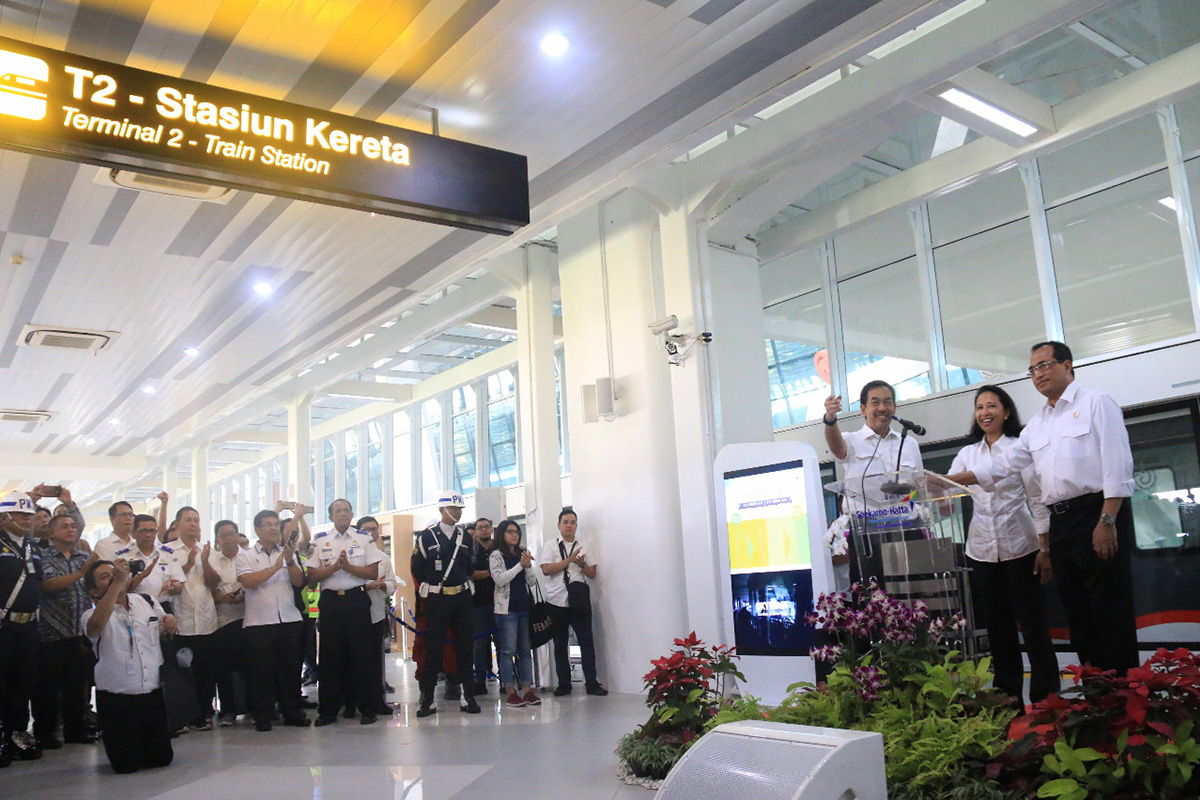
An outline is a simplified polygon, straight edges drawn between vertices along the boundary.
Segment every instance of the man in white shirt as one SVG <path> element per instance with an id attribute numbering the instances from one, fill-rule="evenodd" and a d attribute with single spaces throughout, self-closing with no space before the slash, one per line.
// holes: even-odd
<path id="1" fill-rule="evenodd" d="M 108 512 L 112 533 L 108 536 L 98 541 L 94 549 L 101 560 L 112 561 L 116 556 L 117 551 L 133 545 L 132 537 L 134 514 L 133 507 L 127 502 L 122 500 L 114 502 L 109 508 Z"/>
<path id="2" fill-rule="evenodd" d="M 245 589 L 246 599 L 243 629 L 251 680 L 251 703 L 257 731 L 264 732 L 272 730 L 271 719 L 278 699 L 285 725 L 305 728 L 311 722 L 299 707 L 301 661 L 301 615 L 295 604 L 294 588 L 304 584 L 304 572 L 296 558 L 294 539 L 282 544 L 279 513 L 273 510 L 262 510 L 255 515 L 254 526 L 257 543 L 239 553 L 236 559 L 237 579 Z"/>
<path id="3" fill-rule="evenodd" d="M 233 725 L 239 712 L 236 700 L 238 684 L 244 686 L 246 669 L 243 626 L 246 607 L 244 591 L 236 573 L 236 559 L 241 550 L 239 526 L 231 520 L 220 520 L 214 526 L 217 554 L 209 560 L 221 581 L 212 591 L 217 618 L 217 629 L 213 636 L 214 672 L 219 704 L 219 727 L 229 727 Z"/>
<path id="4" fill-rule="evenodd" d="M 173 611 L 178 623 L 179 634 L 177 641 L 178 647 L 189 647 L 193 652 L 192 673 L 196 686 L 196 694 L 199 711 L 187 727 L 199 731 L 211 730 L 215 687 L 213 636 L 217 628 L 217 614 L 211 591 L 220 584 L 220 577 L 210 563 L 213 553 L 210 544 L 200 545 L 200 520 L 198 512 L 193 507 L 182 507 L 176 514 L 176 525 L 180 540 L 174 554 L 185 576 L 182 590 L 173 604 Z"/>
<path id="5" fill-rule="evenodd" d="M 557 680 L 554 696 L 570 695 L 572 689 L 568 647 L 569 631 L 573 628 L 581 651 L 581 662 L 587 694 L 601 696 L 609 694 L 597 679 L 590 595 L 590 582 L 595 579 L 598 569 L 594 552 L 588 544 L 577 537 L 578 518 L 573 509 L 564 507 L 558 517 L 559 537 L 544 544 L 539 562 L 542 573 L 546 576 L 543 585 L 545 600 L 550 604 Z"/>
<path id="6" fill-rule="evenodd" d="M 389 554 L 384 551 L 379 521 L 374 517 L 365 515 L 359 519 L 356 525 L 359 531 L 370 535 L 381 555 L 379 578 L 366 584 L 371 603 L 371 623 L 379 638 L 379 648 L 382 656 L 377 660 L 379 671 L 379 680 L 383 694 L 395 691 L 386 681 L 384 662 L 386 658 L 384 647 L 390 632 L 389 615 L 389 600 L 395 593 L 398 586 L 408 585 L 396 576 Z M 390 715 L 393 711 L 392 706 L 383 699 L 377 713 Z"/>
<path id="7" fill-rule="evenodd" d="M 374 645 L 378 643 L 370 622 L 370 601 L 365 584 L 378 578 L 381 555 L 370 537 L 351 527 L 353 512 L 351 504 L 346 499 L 336 499 L 328 509 L 334 529 L 313 536 L 312 554 L 308 562 L 308 580 L 310 585 L 320 583 L 319 654 L 321 677 L 319 690 L 317 727 L 335 723 L 342 704 L 343 686 L 349 683 L 361 714 L 360 724 L 374 724 L 383 699 L 377 671 L 371 660 L 379 658 Z"/>
<path id="8" fill-rule="evenodd" d="M 977 483 L 989 492 L 998 480 L 1032 464 L 1041 487 L 1042 499 L 1050 511 L 1049 545 L 1052 568 L 1067 617 L 1072 644 L 1081 663 L 1122 672 L 1139 664 L 1139 655 L 1133 601 L 1131 559 L 1134 537 L 1131 503 L 1126 502 L 1134 488 L 1132 455 L 1121 409 L 1110 395 L 1080 386 L 1075 380 L 1071 351 L 1063 342 L 1042 342 L 1032 347 L 1029 373 L 1037 390 L 1048 402 L 1028 424 L 1017 441 L 988 465 L 948 477 L 964 484 Z"/>
<path id="9" fill-rule="evenodd" d="M 94 672 L 98 710 L 106 755 L 116 773 L 130 773 L 139 769 L 167 766 L 173 758 L 165 704 L 159 676 L 163 660 L 159 636 L 173 634 L 176 629 L 175 619 L 164 612 L 157 600 L 126 592 L 130 582 L 128 564 L 123 560 L 116 563 L 101 561 L 93 564 L 85 576 L 85 585 L 97 605 L 83 612 L 81 622 L 97 656 Z"/>
<path id="10" fill-rule="evenodd" d="M 157 539 L 158 525 L 152 516 L 143 514 L 134 516 L 132 542 L 116 551 L 115 558 L 126 560 L 130 565 L 132 577 L 129 591 L 148 594 L 157 599 L 166 607 L 182 590 L 186 577 L 176 559 L 173 546 L 159 544 Z M 140 568 L 136 562 L 141 562 Z"/>
<path id="11" fill-rule="evenodd" d="M 843 512 L 852 516 L 861 511 L 892 512 L 897 506 L 890 496 L 881 495 L 881 481 L 870 481 L 865 477 L 900 471 L 921 472 L 923 464 L 918 444 L 915 440 L 898 433 L 890 427 L 896 411 L 895 388 L 881 379 L 867 382 L 860 392 L 860 412 L 865 422 L 859 430 L 844 435 L 837 424 L 837 415 L 842 409 L 841 396 L 833 395 L 826 399 L 824 416 L 826 444 L 840 466 L 846 493 L 842 496 Z M 873 576 L 882 582 L 882 560 L 880 548 L 872 548 L 870 556 L 860 555 L 854 537 L 849 540 L 850 579 L 853 583 Z M 880 527 L 880 536 L 887 541 L 904 537 L 903 528 L 885 524 Z M 898 520 L 905 519 L 911 512 L 907 511 Z"/>

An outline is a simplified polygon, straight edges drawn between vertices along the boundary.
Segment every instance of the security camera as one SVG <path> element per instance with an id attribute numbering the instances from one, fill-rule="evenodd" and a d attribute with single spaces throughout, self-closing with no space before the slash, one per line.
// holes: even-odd
<path id="1" fill-rule="evenodd" d="M 649 327 L 653 335 L 659 335 L 667 333 L 678 327 L 679 323 L 676 315 L 671 315 L 651 323 Z"/>

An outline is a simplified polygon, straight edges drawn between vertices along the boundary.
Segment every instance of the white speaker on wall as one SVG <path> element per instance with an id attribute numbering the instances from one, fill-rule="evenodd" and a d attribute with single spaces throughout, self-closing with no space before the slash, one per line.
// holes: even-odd
<path id="1" fill-rule="evenodd" d="M 656 800 L 799 800 L 887 800 L 882 736 L 878 733 L 800 726 L 767 722 L 742 721 L 720 725 L 693 745 L 673 768 L 656 795 Z"/>

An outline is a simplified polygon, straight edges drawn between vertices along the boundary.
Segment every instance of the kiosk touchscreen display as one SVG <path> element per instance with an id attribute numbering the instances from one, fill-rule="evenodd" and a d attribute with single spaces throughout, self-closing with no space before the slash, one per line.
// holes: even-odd
<path id="1" fill-rule="evenodd" d="M 726 472 L 724 477 L 735 644 L 740 655 L 777 656 L 806 656 L 812 644 L 812 629 L 804 624 L 804 616 L 814 606 L 809 516 L 806 497 L 804 463 L 798 460 Z"/>

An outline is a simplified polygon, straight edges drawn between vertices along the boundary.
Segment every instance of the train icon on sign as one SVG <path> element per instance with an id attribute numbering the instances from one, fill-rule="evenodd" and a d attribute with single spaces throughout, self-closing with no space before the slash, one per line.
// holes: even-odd
<path id="1" fill-rule="evenodd" d="M 49 67 L 44 60 L 5 50 L 0 50 L 0 113 L 31 120 L 42 120 L 47 114 L 47 95 L 43 90 L 49 78 Z"/>

